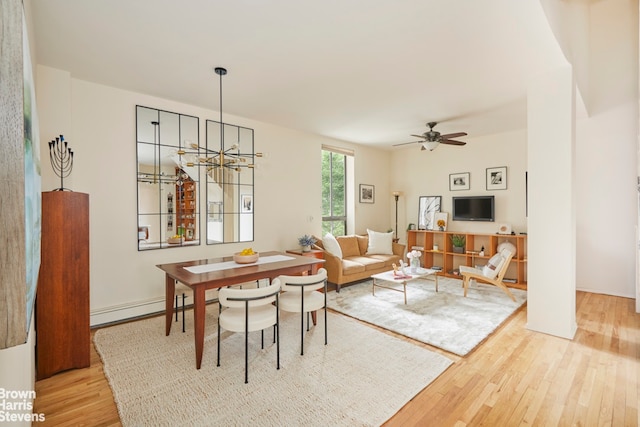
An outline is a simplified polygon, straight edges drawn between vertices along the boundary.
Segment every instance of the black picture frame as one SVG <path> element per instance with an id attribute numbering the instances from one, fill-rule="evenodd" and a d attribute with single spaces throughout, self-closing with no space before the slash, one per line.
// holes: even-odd
<path id="1" fill-rule="evenodd" d="M 375 203 L 375 186 L 367 184 L 359 184 L 359 203 L 366 203 L 371 204 Z"/>
<path id="2" fill-rule="evenodd" d="M 495 167 L 486 169 L 486 191 L 495 190 L 507 190 L 507 166 L 502 167 Z"/>
<path id="3" fill-rule="evenodd" d="M 441 208 L 441 204 L 442 196 L 420 196 L 419 199 L 418 226 L 419 230 L 434 230 L 435 213 L 440 212 Z"/>
<path id="4" fill-rule="evenodd" d="M 463 173 L 455 173 L 449 175 L 449 190 L 451 191 L 470 190 L 470 174 L 468 171 Z"/>

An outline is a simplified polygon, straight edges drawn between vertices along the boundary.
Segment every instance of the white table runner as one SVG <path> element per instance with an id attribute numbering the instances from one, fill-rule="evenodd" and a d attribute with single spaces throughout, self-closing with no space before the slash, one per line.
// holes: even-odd
<path id="1" fill-rule="evenodd" d="M 229 261 L 200 265 L 184 267 L 184 269 L 194 274 L 198 274 L 229 269 L 243 267 L 253 266 L 253 265 L 284 261 L 296 259 L 293 257 L 282 255 L 270 255 L 272 256 L 259 257 L 257 263 L 247 264 L 240 264 L 233 261 Z"/>

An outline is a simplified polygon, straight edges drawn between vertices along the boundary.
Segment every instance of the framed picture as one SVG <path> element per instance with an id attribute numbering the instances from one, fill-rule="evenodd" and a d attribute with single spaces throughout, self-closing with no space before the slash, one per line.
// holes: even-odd
<path id="1" fill-rule="evenodd" d="M 486 190 L 507 190 L 507 166 L 503 167 L 486 168 Z"/>
<path id="2" fill-rule="evenodd" d="M 434 225 L 435 217 L 435 213 L 440 212 L 441 206 L 441 196 L 421 196 L 419 199 L 418 230 L 432 230 L 436 227 Z"/>
<path id="3" fill-rule="evenodd" d="M 241 196 L 241 213 L 248 213 L 253 212 L 253 196 L 248 194 L 244 194 L 242 195 Z"/>
<path id="4" fill-rule="evenodd" d="M 448 213 L 444 212 L 436 212 L 434 216 L 434 230 L 445 231 L 447 230 L 448 217 Z"/>
<path id="5" fill-rule="evenodd" d="M 464 173 L 457 173 L 449 175 L 449 187 L 450 191 L 466 190 L 470 190 L 470 172 Z"/>
<path id="6" fill-rule="evenodd" d="M 374 185 L 360 184 L 359 189 L 359 199 L 360 203 L 369 203 L 373 204 L 375 200 L 375 189 Z"/>

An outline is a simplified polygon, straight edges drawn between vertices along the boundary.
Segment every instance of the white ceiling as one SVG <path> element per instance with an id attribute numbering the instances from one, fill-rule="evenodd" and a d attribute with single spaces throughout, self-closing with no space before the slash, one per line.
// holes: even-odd
<path id="1" fill-rule="evenodd" d="M 550 30 L 538 0 L 492 0 L 474 1 L 446 0 L 325 0 L 316 2 L 293 0 L 31 0 L 35 30 L 38 64 L 71 71 L 71 77 L 219 110 L 219 77 L 212 71 L 217 65 L 229 69 L 223 80 L 223 112 L 348 141 L 385 147 L 417 139 L 408 135 L 424 132 L 428 121 L 442 122 L 435 129 L 443 133 L 466 131 L 469 138 L 526 127 L 526 82 L 531 76 L 566 62 Z"/>

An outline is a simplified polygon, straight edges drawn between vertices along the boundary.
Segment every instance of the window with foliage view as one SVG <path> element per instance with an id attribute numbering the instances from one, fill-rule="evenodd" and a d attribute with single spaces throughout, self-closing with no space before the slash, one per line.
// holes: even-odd
<path id="1" fill-rule="evenodd" d="M 322 150 L 322 228 L 323 234 L 330 233 L 336 236 L 346 235 L 347 212 L 346 205 L 346 155 L 332 151 Z"/>

